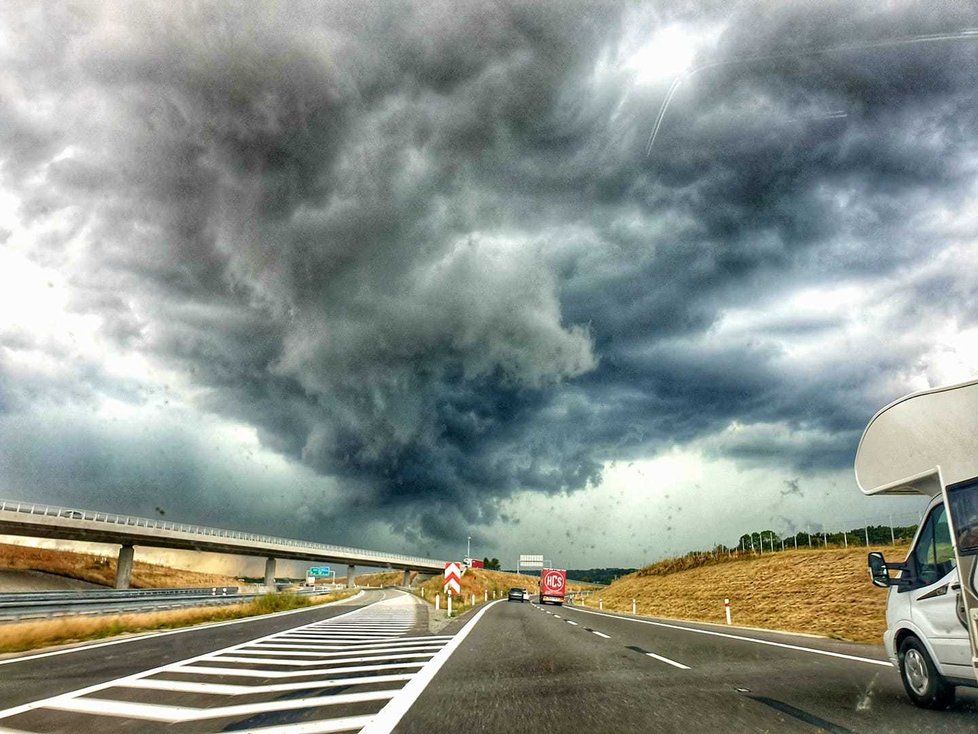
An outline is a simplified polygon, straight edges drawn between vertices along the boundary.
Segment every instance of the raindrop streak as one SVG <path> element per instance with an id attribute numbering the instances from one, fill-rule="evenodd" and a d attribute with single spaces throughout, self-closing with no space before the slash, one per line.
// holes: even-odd
<path id="1" fill-rule="evenodd" d="M 843 52 L 915 44 L 957 40 L 978 40 L 978 29 L 965 29 L 956 32 L 898 37 L 875 42 L 855 44 L 846 44 L 813 50 L 740 57 L 704 64 L 692 68 L 678 75 L 672 82 L 664 97 L 652 128 L 646 147 L 646 157 L 650 156 L 664 117 L 671 100 L 682 83 L 694 75 L 705 70 L 722 66 L 759 61 L 815 56 Z"/>

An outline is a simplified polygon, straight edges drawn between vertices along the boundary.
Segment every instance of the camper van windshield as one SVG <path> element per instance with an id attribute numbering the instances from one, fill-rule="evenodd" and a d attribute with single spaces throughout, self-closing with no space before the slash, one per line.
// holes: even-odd
<path id="1" fill-rule="evenodd" d="M 978 554 L 978 480 L 949 488 L 948 493 L 954 524 L 956 537 L 959 553 L 971 555 Z"/>

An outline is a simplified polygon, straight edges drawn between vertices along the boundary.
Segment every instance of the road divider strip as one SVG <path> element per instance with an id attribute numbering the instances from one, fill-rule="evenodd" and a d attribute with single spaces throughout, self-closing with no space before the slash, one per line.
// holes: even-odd
<path id="1" fill-rule="evenodd" d="M 100 648 L 189 632 L 251 622 L 321 609 L 334 604 L 353 601 L 358 599 L 365 593 L 361 591 L 352 597 L 309 607 L 225 621 L 198 625 L 155 633 L 140 633 L 126 638 L 91 644 L 84 644 L 65 649 L 15 657 L 0 660 L 0 665 L 16 663 Z"/>
<path id="2" fill-rule="evenodd" d="M 387 705 L 377 713 L 373 720 L 362 729 L 360 734 L 390 734 L 434 677 L 489 609 L 505 600 L 500 599 L 483 606 L 475 615 L 418 673 L 413 679 L 409 681 Z"/>
<path id="3" fill-rule="evenodd" d="M 8 718 L 40 708 L 58 707 L 69 701 L 114 687 L 125 687 L 126 683 L 163 672 L 184 665 L 191 665 L 196 662 L 212 659 L 217 653 L 209 652 L 175 663 L 170 663 L 119 678 L 103 682 L 65 693 L 27 703 L 0 711 L 0 719 Z M 253 643 L 268 640 L 284 633 L 276 632 L 262 637 L 235 645 L 218 652 L 228 652 L 244 648 Z M 377 601 L 365 607 L 360 607 L 328 619 L 330 623 L 350 616 L 381 602 Z M 80 648 L 88 650 L 101 645 L 93 645 Z M 231 623 L 242 621 L 250 621 L 257 618 L 250 618 L 246 620 L 235 620 Z M 29 658 L 47 657 L 45 655 L 36 655 Z M 305 626 L 310 627 L 320 622 L 315 622 Z M 308 607 L 301 611 L 308 611 Z M 146 639 L 143 635 L 139 639 Z M 220 625 L 207 625 L 211 627 Z"/>

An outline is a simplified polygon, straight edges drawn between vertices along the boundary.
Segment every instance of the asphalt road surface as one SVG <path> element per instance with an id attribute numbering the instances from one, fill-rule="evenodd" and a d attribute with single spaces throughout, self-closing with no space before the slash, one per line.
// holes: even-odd
<path id="1" fill-rule="evenodd" d="M 41 732 L 172 732 L 176 734 L 225 731 L 297 734 L 336 732 L 589 732 L 978 732 L 978 694 L 960 688 L 958 702 L 949 712 L 930 712 L 915 708 L 906 700 L 897 674 L 883 658 L 882 649 L 812 638 L 713 626 L 634 619 L 571 608 L 498 602 L 456 621 L 436 635 L 428 634 L 427 609 L 407 593 L 373 591 L 341 604 L 242 623 L 84 647 L 69 652 L 0 661 L 0 731 Z"/>
<path id="2" fill-rule="evenodd" d="M 958 704 L 948 712 L 918 710 L 906 699 L 897 672 L 884 661 L 883 648 L 844 644 L 822 639 L 682 623 L 659 626 L 569 608 L 504 602 L 489 609 L 395 729 L 408 734 L 437 731 L 448 721 L 457 732 L 763 732 L 978 732 L 978 694 L 959 688 Z M 798 646 L 805 650 L 760 643 L 755 640 Z M 806 650 L 818 650 L 852 657 L 836 657 Z M 740 641 L 716 633 L 749 638 Z"/>

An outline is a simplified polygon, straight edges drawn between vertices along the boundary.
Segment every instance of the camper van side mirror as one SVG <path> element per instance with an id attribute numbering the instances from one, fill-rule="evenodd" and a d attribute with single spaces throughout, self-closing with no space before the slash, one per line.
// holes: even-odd
<path id="1" fill-rule="evenodd" d="M 881 552 L 870 552 L 868 555 L 868 562 L 871 580 L 873 584 L 879 587 L 886 588 L 893 584 L 895 580 L 890 580 L 887 564 Z"/>

